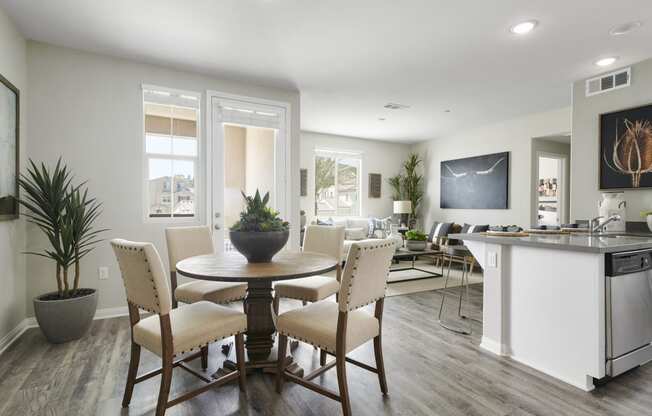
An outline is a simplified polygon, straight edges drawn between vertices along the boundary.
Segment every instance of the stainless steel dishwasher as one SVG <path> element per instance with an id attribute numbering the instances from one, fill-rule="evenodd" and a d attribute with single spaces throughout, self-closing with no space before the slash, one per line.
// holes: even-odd
<path id="1" fill-rule="evenodd" d="M 652 360 L 652 250 L 639 250 L 630 252 L 610 253 L 605 256 L 606 290 L 606 371 L 608 376 L 614 377 L 633 368 Z"/>

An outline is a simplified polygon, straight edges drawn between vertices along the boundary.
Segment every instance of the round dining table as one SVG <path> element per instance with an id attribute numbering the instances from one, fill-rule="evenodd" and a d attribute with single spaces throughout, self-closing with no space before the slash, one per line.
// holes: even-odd
<path id="1" fill-rule="evenodd" d="M 178 262 L 176 266 L 177 273 L 188 278 L 211 281 L 232 282 L 246 282 L 248 286 L 244 303 L 244 309 L 247 316 L 247 328 L 245 345 L 248 357 L 247 368 L 255 368 L 268 369 L 273 372 L 276 367 L 276 360 L 270 358 L 274 343 L 275 321 L 272 304 L 273 282 L 277 281 L 295 279 L 322 274 L 336 269 L 338 262 L 336 258 L 317 253 L 290 251 L 281 251 L 268 263 L 250 263 L 239 252 L 228 252 L 191 257 Z M 234 362 L 226 361 L 224 367 L 230 369 L 234 368 Z"/>

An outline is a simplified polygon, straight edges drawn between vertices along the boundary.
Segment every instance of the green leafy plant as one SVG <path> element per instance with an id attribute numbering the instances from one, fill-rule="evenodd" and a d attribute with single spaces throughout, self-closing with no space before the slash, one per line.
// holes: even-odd
<path id="1" fill-rule="evenodd" d="M 641 210 L 640 215 L 642 218 L 646 218 L 647 216 L 652 215 L 652 211 L 642 211 Z"/>
<path id="2" fill-rule="evenodd" d="M 240 213 L 240 218 L 230 229 L 231 231 L 252 232 L 260 232 L 285 231 L 289 230 L 289 223 L 281 219 L 278 212 L 267 206 L 270 197 L 268 191 L 262 198 L 258 189 L 254 196 L 247 196 L 243 191 L 242 194 L 246 204 L 245 210 Z"/>
<path id="3" fill-rule="evenodd" d="M 405 237 L 407 240 L 416 241 L 426 241 L 427 239 L 427 235 L 421 231 L 412 229 L 406 232 Z"/>
<path id="4" fill-rule="evenodd" d="M 408 158 L 403 165 L 405 172 L 402 185 L 404 193 L 407 199 L 411 201 L 412 209 L 411 216 L 411 220 L 416 222 L 417 216 L 417 211 L 420 203 L 424 195 L 423 176 L 419 172 L 419 166 L 423 163 L 418 154 L 413 153 L 408 156 Z"/>
<path id="5" fill-rule="evenodd" d="M 27 217 L 27 221 L 39 227 L 48 239 L 50 247 L 40 252 L 27 252 L 26 254 L 36 255 L 53 260 L 56 264 L 57 298 L 67 298 L 76 296 L 79 288 L 80 271 L 80 260 L 92 251 L 95 245 L 100 242 L 99 235 L 106 229 L 94 230 L 94 224 L 101 213 L 101 204 L 94 198 L 89 198 L 85 183 L 75 186 L 71 184 L 72 176 L 68 168 L 59 159 L 53 171 L 41 163 L 40 168 L 30 158 L 27 174 L 21 174 L 18 180 L 19 184 L 25 195 L 17 201 L 29 211 L 23 214 Z M 73 266 L 75 273 L 72 286 L 69 281 L 69 270 Z"/>
<path id="6" fill-rule="evenodd" d="M 403 175 L 399 174 L 388 178 L 388 182 L 392 190 L 392 200 L 397 201 L 403 200 L 403 186 L 402 188 L 403 180 Z"/>

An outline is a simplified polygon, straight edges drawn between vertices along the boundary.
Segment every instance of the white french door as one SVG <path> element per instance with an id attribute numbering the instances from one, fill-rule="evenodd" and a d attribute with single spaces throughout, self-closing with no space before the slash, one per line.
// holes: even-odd
<path id="1" fill-rule="evenodd" d="M 230 249 L 230 243 L 228 239 L 228 228 L 232 226 L 233 213 L 241 209 L 242 197 L 232 183 L 227 188 L 225 181 L 240 164 L 249 164 L 251 168 L 258 168 L 258 172 L 252 174 L 252 169 L 241 168 L 250 180 L 241 190 L 248 194 L 254 193 L 257 185 L 252 175 L 263 175 L 270 193 L 270 205 L 281 213 L 282 218 L 288 218 L 289 211 L 288 172 L 289 168 L 288 145 L 288 107 L 281 103 L 272 103 L 266 100 L 228 95 L 209 91 L 207 95 L 207 128 L 208 132 L 207 149 L 207 201 L 208 223 L 213 228 L 213 240 L 215 248 L 218 252 Z M 265 132 L 267 137 L 271 137 L 273 143 L 271 147 L 247 146 L 245 154 L 229 154 L 229 146 L 224 145 L 228 134 L 234 127 L 245 132 L 242 140 L 247 140 L 246 132 L 256 131 Z M 228 217 L 224 217 L 226 212 L 230 213 Z M 229 164 L 228 173 L 226 168 Z"/>

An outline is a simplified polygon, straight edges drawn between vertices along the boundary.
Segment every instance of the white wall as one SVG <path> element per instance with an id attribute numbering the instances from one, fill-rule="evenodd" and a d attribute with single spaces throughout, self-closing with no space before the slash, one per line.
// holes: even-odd
<path id="1" fill-rule="evenodd" d="M 573 86 L 572 148 L 571 185 L 571 213 L 573 219 L 588 219 L 598 215 L 598 202 L 601 198 L 599 187 L 599 114 L 645 105 L 652 103 L 652 58 L 632 66 L 632 81 L 630 87 L 609 92 L 585 98 L 585 87 L 584 80 L 576 81 Z M 652 209 L 652 190 L 647 189 L 625 191 L 625 198 L 627 202 L 627 221 L 642 221 L 639 212 Z"/>
<path id="2" fill-rule="evenodd" d="M 21 254 L 25 247 L 25 223 L 22 217 L 18 220 L 0 221 L 0 340 L 19 324 L 26 317 L 26 308 L 25 255 Z M 27 91 L 26 42 L 7 15 L 0 8 L 0 74 L 18 88 L 20 95 L 20 123 L 19 127 L 20 151 L 20 166 L 25 166 L 26 142 L 27 133 L 26 126 L 26 115 Z"/>
<path id="3" fill-rule="evenodd" d="M 570 107 L 557 110 L 534 114 L 515 119 L 478 128 L 461 131 L 451 136 L 420 143 L 413 146 L 413 150 L 419 153 L 425 161 L 426 193 L 420 212 L 422 225 L 427 231 L 434 221 L 449 221 L 459 223 L 503 225 L 515 224 L 525 227 L 530 227 L 531 189 L 531 142 L 534 137 L 555 135 L 570 132 Z M 505 210 L 467 209 L 440 209 L 440 162 L 448 160 L 501 152 L 510 151 L 509 182 L 509 208 Z"/>
<path id="4" fill-rule="evenodd" d="M 406 144 L 391 143 L 383 141 L 378 141 L 301 131 L 301 156 L 300 169 L 308 169 L 308 183 L 307 196 L 300 198 L 301 209 L 306 211 L 308 222 L 314 217 L 314 194 L 315 190 L 314 171 L 314 154 L 316 149 L 327 149 L 362 153 L 361 186 L 361 216 L 386 217 L 392 215 L 392 208 L 391 189 L 387 182 L 388 178 L 397 174 L 401 171 L 403 163 L 409 154 L 410 146 Z M 381 198 L 368 198 L 368 173 L 381 173 L 382 179 Z"/>
<path id="5" fill-rule="evenodd" d="M 299 92 L 276 89 L 229 81 L 191 73 L 33 42 L 28 42 L 28 62 L 30 137 L 28 152 L 30 157 L 52 163 L 62 154 L 78 179 L 88 179 L 89 190 L 104 203 L 104 212 L 97 226 L 112 229 L 106 236 L 154 242 L 167 264 L 164 236 L 165 223 L 144 223 L 142 204 L 143 183 L 142 136 L 143 121 L 141 84 L 145 83 L 200 92 L 205 93 L 207 89 L 289 102 L 291 106 L 291 161 L 293 168 L 290 184 L 296 191 L 292 195 L 290 223 L 299 224 L 298 179 L 299 175 Z M 125 306 L 124 291 L 117 265 L 108 242 L 103 242 L 82 264 L 82 286 L 99 288 L 99 308 Z M 52 263 L 32 258 L 27 266 L 28 284 L 28 298 L 55 288 Z M 43 237 L 31 228 L 28 232 L 28 245 L 35 250 L 43 245 Z M 98 281 L 97 266 L 110 266 L 110 279 Z M 298 227 L 294 227 L 291 241 L 298 241 Z M 207 113 L 202 101 L 202 115 Z"/>

